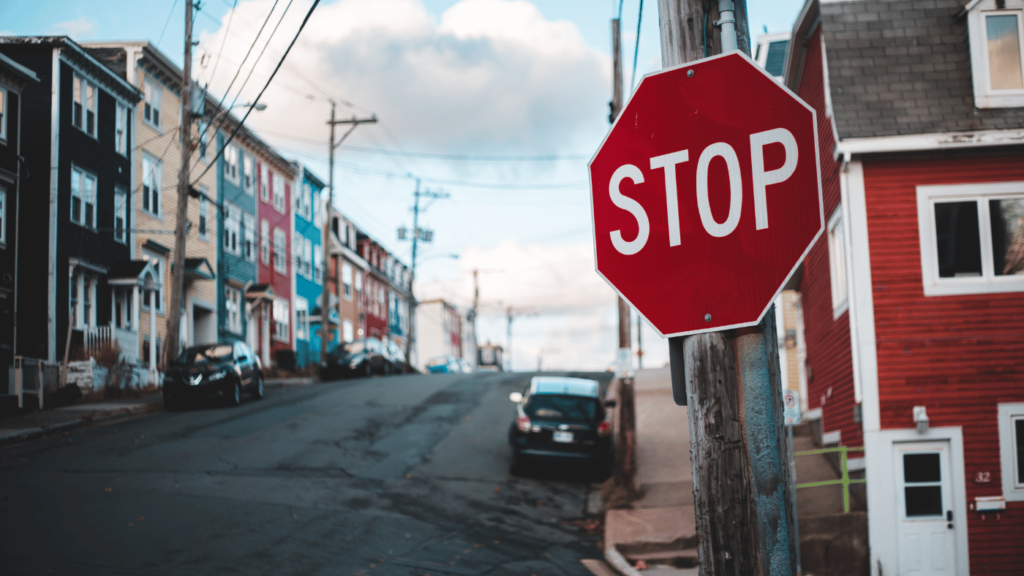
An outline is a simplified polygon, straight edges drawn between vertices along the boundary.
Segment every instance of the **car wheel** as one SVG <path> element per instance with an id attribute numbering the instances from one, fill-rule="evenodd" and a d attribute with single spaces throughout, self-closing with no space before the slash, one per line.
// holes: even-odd
<path id="1" fill-rule="evenodd" d="M 241 403 L 241 385 L 239 380 L 235 380 L 232 386 L 228 391 L 228 404 L 231 406 L 239 406 Z"/>
<path id="2" fill-rule="evenodd" d="M 262 374 L 254 376 L 257 381 L 254 388 L 251 392 L 251 397 L 256 400 L 262 400 L 265 396 L 264 381 Z"/>
<path id="3" fill-rule="evenodd" d="M 526 461 L 526 457 L 521 454 L 518 450 L 512 449 L 512 461 L 510 467 L 510 474 L 517 476 L 523 475 L 527 463 Z"/>

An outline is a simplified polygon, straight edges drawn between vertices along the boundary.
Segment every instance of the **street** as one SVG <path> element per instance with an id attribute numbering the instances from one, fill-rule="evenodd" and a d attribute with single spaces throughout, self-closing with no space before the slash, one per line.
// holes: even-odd
<path id="1" fill-rule="evenodd" d="M 203 406 L 180 412 L 164 412 L 0 450 L 0 565 L 4 574 L 417 574 L 487 574 L 530 575 L 588 574 L 578 559 L 600 557 L 596 535 L 583 529 L 587 496 L 597 488 L 593 475 L 570 467 L 534 467 L 512 477 L 506 434 L 516 410 L 507 395 L 526 387 L 530 374 L 493 373 L 469 375 L 410 375 L 269 388 L 265 401 L 245 400 L 240 408 Z M 605 385 L 609 375 L 591 374 Z"/>

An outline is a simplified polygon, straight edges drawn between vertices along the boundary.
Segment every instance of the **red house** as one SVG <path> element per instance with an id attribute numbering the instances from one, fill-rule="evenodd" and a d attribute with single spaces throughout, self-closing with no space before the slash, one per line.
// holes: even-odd
<path id="1" fill-rule="evenodd" d="M 260 251 L 257 274 L 259 285 L 271 288 L 273 296 L 273 305 L 260 307 L 261 313 L 269 313 L 269 319 L 255 323 L 260 331 L 258 340 L 266 362 L 266 352 L 275 364 L 280 361 L 279 352 L 294 350 L 294 337 L 292 299 L 293 290 L 292 259 L 291 253 L 293 228 L 291 186 L 296 176 L 296 167 L 282 160 L 273 164 L 263 161 L 257 161 L 257 187 L 258 191 L 257 212 L 257 223 L 260 240 Z M 263 327 L 267 327 L 267 334 L 262 333 Z"/>
<path id="2" fill-rule="evenodd" d="M 364 284 L 362 288 L 363 332 L 366 336 L 381 339 L 387 339 L 390 333 L 389 314 L 389 292 L 390 286 L 384 269 L 388 261 L 388 253 L 381 245 L 367 236 L 360 233 L 358 239 L 359 254 L 370 266 L 363 278 Z"/>
<path id="3" fill-rule="evenodd" d="M 782 82 L 817 110 L 827 230 L 805 259 L 800 284 L 806 342 L 809 416 L 819 418 L 825 442 L 865 448 L 862 465 L 866 477 L 871 574 L 1020 574 L 1024 559 L 1024 86 L 1021 66 L 1024 61 L 1024 3 L 1020 0 L 938 0 L 915 2 L 808 0 L 795 26 Z"/>

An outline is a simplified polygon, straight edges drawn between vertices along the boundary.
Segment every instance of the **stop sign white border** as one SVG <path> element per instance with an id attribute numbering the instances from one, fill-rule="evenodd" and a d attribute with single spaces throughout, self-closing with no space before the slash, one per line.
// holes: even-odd
<path id="1" fill-rule="evenodd" d="M 595 272 L 653 328 L 661 337 L 666 338 L 708 333 L 753 326 L 759 324 L 768 310 L 774 303 L 824 231 L 825 227 L 824 208 L 816 110 L 768 73 L 742 51 L 737 51 L 726 54 L 721 54 L 653 72 L 644 75 L 623 106 L 618 116 L 607 132 L 588 164 L 588 183 L 590 192 Z M 597 250 L 597 234 L 596 217 L 594 211 L 594 190 L 591 167 L 628 107 L 630 102 L 638 92 L 644 81 L 651 77 L 682 69 L 688 68 L 718 59 L 737 55 L 740 56 L 755 69 L 787 93 L 798 103 L 807 109 L 812 115 L 814 142 L 814 159 L 817 178 L 820 227 L 795 263 L 755 321 L 668 334 L 664 333 L 641 312 L 599 269 Z"/>

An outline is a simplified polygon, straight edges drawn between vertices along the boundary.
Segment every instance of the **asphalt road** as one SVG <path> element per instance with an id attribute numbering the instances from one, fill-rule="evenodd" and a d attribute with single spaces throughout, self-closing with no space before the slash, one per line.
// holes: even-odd
<path id="1" fill-rule="evenodd" d="M 592 474 L 570 467 L 534 467 L 520 476 L 511 476 L 506 434 L 515 412 L 507 394 L 525 388 L 529 374 L 398 376 L 269 389 L 265 401 L 246 400 L 239 408 L 207 407 L 172 413 L 161 413 L 0 450 L 0 574 L 148 574 L 513 575 L 584 575 L 579 558 L 599 558 L 598 536 L 582 529 L 587 494 L 597 489 Z"/>

